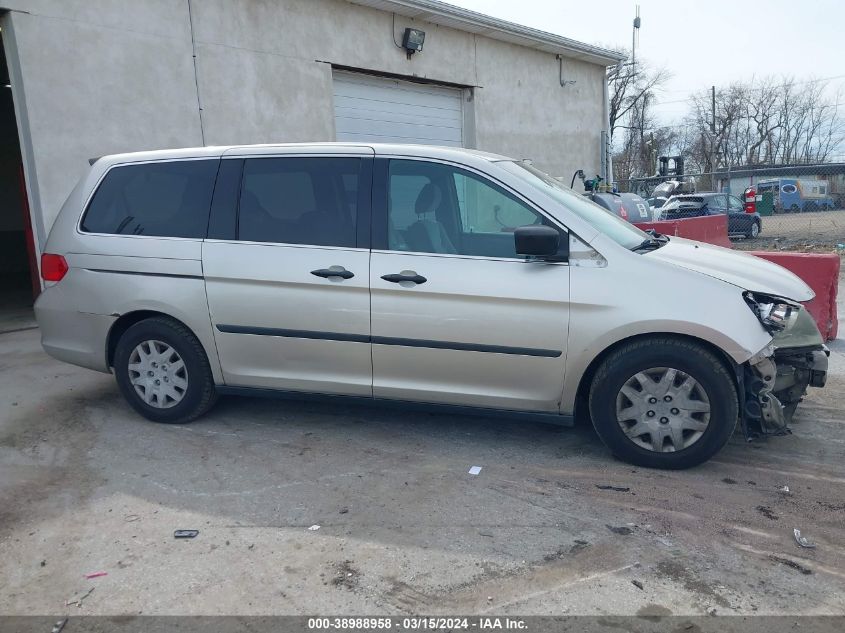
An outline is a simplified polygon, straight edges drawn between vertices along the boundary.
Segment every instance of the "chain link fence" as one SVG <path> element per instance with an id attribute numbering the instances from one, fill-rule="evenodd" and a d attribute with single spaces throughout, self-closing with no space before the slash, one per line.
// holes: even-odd
<path id="1" fill-rule="evenodd" d="M 719 169 L 711 173 L 685 173 L 619 180 L 614 185 L 619 193 L 632 193 L 643 198 L 652 220 L 677 219 L 727 213 L 730 237 L 735 248 L 746 250 L 780 250 L 818 252 L 836 252 L 845 256 L 845 163 L 828 163 L 818 165 L 738 167 Z"/>

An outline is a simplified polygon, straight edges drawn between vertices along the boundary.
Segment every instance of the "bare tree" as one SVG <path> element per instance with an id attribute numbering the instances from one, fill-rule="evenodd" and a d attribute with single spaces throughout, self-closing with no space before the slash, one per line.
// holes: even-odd
<path id="1" fill-rule="evenodd" d="M 610 69 L 607 76 L 609 97 L 609 116 L 610 138 L 612 143 L 616 129 L 628 127 L 624 124 L 632 114 L 636 114 L 636 109 L 643 109 L 643 102 L 654 97 L 655 93 L 668 79 L 671 75 L 664 69 L 653 69 L 641 60 L 631 63 L 622 63 Z M 628 51 L 620 50 L 619 52 L 628 53 Z"/>
<path id="2" fill-rule="evenodd" d="M 825 162 L 845 145 L 845 122 L 840 115 L 838 103 L 842 96 L 829 97 L 825 84 L 813 80 L 799 83 L 790 78 L 767 77 L 744 83 L 736 83 L 718 90 L 716 94 L 715 130 L 712 126 L 713 108 L 709 92 L 696 93 L 690 97 L 691 106 L 686 122 L 696 140 L 690 147 L 689 161 L 705 172 L 725 165 L 750 165 Z"/>
<path id="3" fill-rule="evenodd" d="M 609 115 L 610 139 L 614 149 L 614 179 L 618 181 L 646 173 L 651 174 L 655 169 L 658 143 L 665 144 L 664 133 L 658 129 L 653 110 L 660 89 L 670 76 L 666 69 L 654 69 L 641 59 L 633 63 L 622 63 L 608 71 Z"/>
<path id="4" fill-rule="evenodd" d="M 650 178 L 656 174 L 657 157 L 664 155 L 684 156 L 688 172 L 713 172 L 721 167 L 747 165 L 774 165 L 826 162 L 845 149 L 845 119 L 840 111 L 841 93 L 832 94 L 824 82 L 816 80 L 796 81 L 789 77 L 763 77 L 718 88 L 715 95 L 715 110 L 710 90 L 693 93 L 689 98 L 690 109 L 680 125 L 661 125 L 654 111 L 660 88 L 669 76 L 664 70 L 652 70 L 640 60 L 636 66 L 622 64 L 608 72 L 611 140 L 614 148 L 614 179 L 619 182 L 634 178 Z"/>

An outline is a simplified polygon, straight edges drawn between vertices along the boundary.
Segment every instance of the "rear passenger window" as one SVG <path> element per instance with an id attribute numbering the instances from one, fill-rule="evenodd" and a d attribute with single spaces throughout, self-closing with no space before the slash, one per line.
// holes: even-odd
<path id="1" fill-rule="evenodd" d="M 245 160 L 239 207 L 238 236 L 239 240 L 295 244 L 352 247 L 356 245 L 356 225 L 359 172 L 362 160 L 356 158 L 258 158 Z"/>
<path id="2" fill-rule="evenodd" d="M 219 160 L 176 161 L 118 166 L 110 170 L 97 190 L 82 221 L 81 227 L 84 232 L 111 234 L 196 238 L 205 238 L 212 196 Z"/>

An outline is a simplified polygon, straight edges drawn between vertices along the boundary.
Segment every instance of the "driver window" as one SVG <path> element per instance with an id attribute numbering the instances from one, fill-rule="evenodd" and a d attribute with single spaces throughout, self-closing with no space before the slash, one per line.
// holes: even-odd
<path id="1" fill-rule="evenodd" d="M 721 213 L 724 213 L 727 206 L 726 195 L 721 194 L 712 196 L 707 204 L 708 207 L 713 210 L 716 210 Z"/>
<path id="2" fill-rule="evenodd" d="M 388 180 L 388 246 L 390 250 L 399 251 L 524 259 L 516 254 L 513 233 L 517 227 L 534 224 L 549 224 L 544 217 L 489 180 L 460 168 L 438 163 L 396 159 L 390 161 Z"/>
<path id="3" fill-rule="evenodd" d="M 744 207 L 741 201 L 737 198 L 733 196 L 729 196 L 730 212 L 740 212 L 744 211 Z"/>
<path id="4" fill-rule="evenodd" d="M 541 222 L 541 218 L 538 214 L 504 192 L 487 184 L 467 173 L 455 172 L 453 176 L 460 212 L 463 231 L 469 233 L 512 233 L 517 227 Z"/>

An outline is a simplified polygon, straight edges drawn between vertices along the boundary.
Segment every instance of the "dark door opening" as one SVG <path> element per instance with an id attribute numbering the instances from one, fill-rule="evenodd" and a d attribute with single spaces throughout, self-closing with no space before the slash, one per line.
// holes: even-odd
<path id="1" fill-rule="evenodd" d="M 24 183 L 20 145 L 5 50 L 0 32 L 0 331 L 11 329 L 31 322 L 33 300 L 40 290 L 31 222 Z"/>

